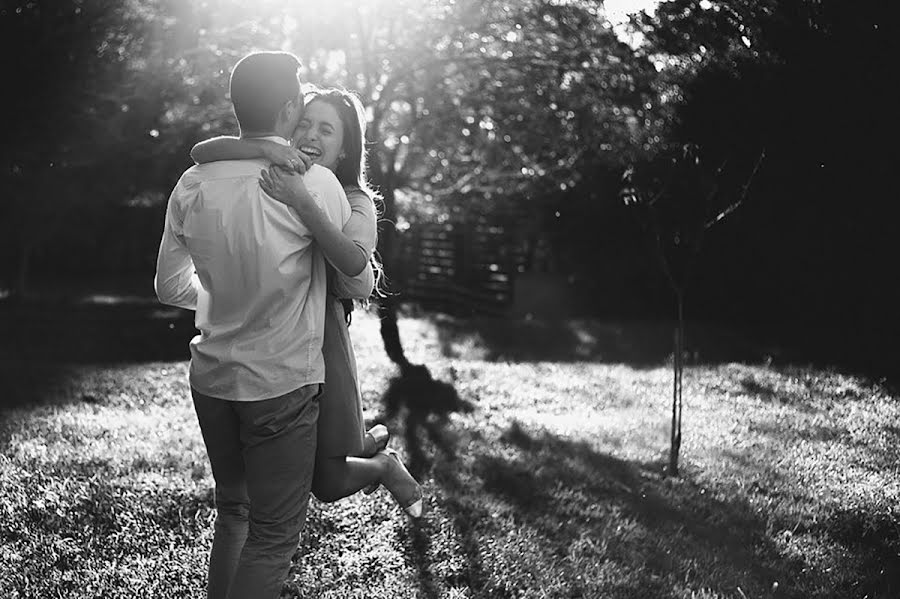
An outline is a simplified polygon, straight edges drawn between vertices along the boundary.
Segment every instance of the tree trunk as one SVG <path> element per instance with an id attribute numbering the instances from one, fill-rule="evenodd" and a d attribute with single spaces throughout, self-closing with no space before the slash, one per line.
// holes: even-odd
<path id="1" fill-rule="evenodd" d="M 398 365 L 401 371 L 401 375 L 407 374 L 412 365 L 406 357 L 402 345 L 397 324 L 397 311 L 395 302 L 393 296 L 387 296 L 379 299 L 378 306 L 378 313 L 380 321 L 380 331 L 386 353 L 391 361 Z"/>
<path id="2" fill-rule="evenodd" d="M 679 472 L 679 457 L 682 438 L 682 396 L 684 337 L 683 294 L 677 293 L 677 299 L 678 319 L 674 334 L 673 377 L 672 415 L 670 442 L 670 450 L 668 470 L 670 475 L 677 476 Z"/>

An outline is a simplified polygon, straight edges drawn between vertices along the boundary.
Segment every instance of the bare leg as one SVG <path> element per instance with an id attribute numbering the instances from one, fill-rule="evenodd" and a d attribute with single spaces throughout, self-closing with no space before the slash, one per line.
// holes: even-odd
<path id="1" fill-rule="evenodd" d="M 322 502 L 332 502 L 353 494 L 374 483 L 378 483 L 384 475 L 385 468 L 384 464 L 374 458 L 337 456 L 317 459 L 312 488 L 314 495 Z"/>
<path id="2" fill-rule="evenodd" d="M 332 502 L 355 493 L 373 483 L 382 483 L 402 506 L 408 504 L 410 500 L 421 494 L 418 484 L 401 463 L 391 455 L 379 453 L 370 458 L 348 457 L 343 456 L 320 459 L 316 464 L 313 491 L 316 497 L 322 502 Z"/>

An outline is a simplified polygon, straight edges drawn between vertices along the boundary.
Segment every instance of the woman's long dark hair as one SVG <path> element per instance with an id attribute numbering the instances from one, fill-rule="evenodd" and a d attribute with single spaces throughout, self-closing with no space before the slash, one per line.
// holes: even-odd
<path id="1" fill-rule="evenodd" d="M 337 111 L 343 127 L 343 142 L 342 149 L 344 156 L 334 168 L 334 172 L 340 183 L 346 188 L 358 188 L 368 195 L 377 205 L 381 198 L 380 194 L 369 185 L 367 174 L 367 153 L 365 147 L 365 135 L 367 124 L 365 108 L 357 95 L 349 91 L 335 88 L 325 89 L 312 88 L 304 93 L 305 106 L 316 101 L 328 103 Z"/>
<path id="2" fill-rule="evenodd" d="M 343 128 L 343 141 L 341 149 L 344 155 L 338 162 L 334 169 L 335 176 L 345 189 L 359 189 L 371 199 L 377 216 L 380 212 L 381 195 L 369 184 L 367 176 L 367 155 L 365 147 L 365 135 L 367 123 L 365 108 L 357 95 L 349 91 L 335 88 L 325 89 L 313 88 L 304 92 L 305 106 L 317 101 L 327 103 L 337 111 Z M 374 252 L 371 258 L 376 277 L 375 293 L 380 296 L 384 296 L 383 284 L 384 280 L 383 266 Z M 345 311 L 349 320 L 348 303 L 344 301 Z"/>

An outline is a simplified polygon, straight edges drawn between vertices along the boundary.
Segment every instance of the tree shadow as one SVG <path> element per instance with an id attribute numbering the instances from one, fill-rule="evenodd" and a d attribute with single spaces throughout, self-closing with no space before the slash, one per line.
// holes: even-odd
<path id="1" fill-rule="evenodd" d="M 889 574 L 888 567 L 900 566 L 896 553 L 897 535 L 879 535 L 893 524 L 878 522 L 878 530 L 865 532 L 874 523 L 853 518 L 852 514 L 835 514 L 832 521 L 821 523 L 825 533 L 854 556 L 857 577 L 851 589 L 845 578 L 836 580 L 840 588 L 833 588 L 800 556 L 783 551 L 771 534 L 772 516 L 741 499 L 711 493 L 691 471 L 672 479 L 663 475 L 664 464 L 622 459 L 595 451 L 591 445 L 545 432 L 532 432 L 515 422 L 493 440 L 474 430 L 457 440 L 469 450 L 460 456 L 455 446 L 439 446 L 431 464 L 435 495 L 450 519 L 464 557 L 464 568 L 443 580 L 445 585 L 469 587 L 477 596 L 514 597 L 536 583 L 533 574 L 555 568 L 554 576 L 568 581 L 567 596 L 591 596 L 598 591 L 581 567 L 594 571 L 605 566 L 624 573 L 621 581 L 610 580 L 615 596 L 682 597 L 672 581 L 699 581 L 708 590 L 730 596 L 738 587 L 749 596 L 793 597 L 806 596 L 892 596 L 900 587 L 900 567 Z M 439 586 L 427 557 L 434 526 L 426 521 L 413 530 L 413 556 L 429 589 Z M 514 535 L 547 540 L 550 554 L 530 555 L 515 547 Z M 517 572 L 497 572 L 498 551 L 515 555 Z M 591 545 L 590 564 L 571 560 L 586 538 Z M 500 523 L 505 518 L 513 518 L 515 526 Z"/>
<path id="2" fill-rule="evenodd" d="M 401 374 L 391 379 L 382 398 L 384 413 L 375 420 L 390 422 L 402 421 L 405 445 L 408 456 L 407 465 L 411 473 L 419 480 L 424 480 L 429 472 L 433 470 L 436 459 L 453 462 L 457 459 L 458 436 L 447 427 L 452 413 L 471 413 L 475 406 L 461 398 L 452 383 L 434 379 L 427 367 L 423 365 L 409 365 L 401 370 Z M 428 556 L 433 552 L 432 531 L 426 518 L 412 523 L 407 551 L 409 560 L 416 566 L 421 591 L 424 597 L 435 599 L 440 595 Z"/>
<path id="3" fill-rule="evenodd" d="M 816 400 L 812 393 L 803 394 L 791 389 L 778 388 L 769 382 L 762 382 L 749 375 L 740 378 L 740 388 L 745 394 L 755 396 L 766 403 L 788 405 L 800 411 L 810 414 L 820 413 L 826 411 L 820 400 Z M 803 391 L 811 391 L 812 385 L 807 384 Z"/>
<path id="4" fill-rule="evenodd" d="M 891 516 L 891 506 L 879 506 L 875 509 L 865 509 L 851 503 L 847 505 L 824 507 L 820 513 L 803 513 L 790 522 L 780 522 L 780 536 L 789 540 L 795 539 L 814 538 L 824 539 L 840 547 L 840 565 L 852 573 L 852 579 L 838 580 L 829 590 L 828 597 L 896 597 L 900 591 L 900 529 L 895 518 Z M 796 484 L 786 480 L 783 474 L 772 471 L 761 472 L 761 457 L 755 457 L 736 451 L 729 451 L 724 454 L 734 467 L 747 474 L 746 478 L 754 480 L 748 487 L 751 492 L 774 503 L 795 500 L 785 490 Z M 830 431 L 821 436 L 800 435 L 802 439 L 814 441 L 827 440 L 834 432 Z M 814 577 L 813 568 L 802 568 L 798 576 L 800 581 Z M 813 554 L 821 549 L 808 544 L 803 548 Z M 885 471 L 897 462 L 890 459 L 882 465 Z M 764 429 L 773 435 L 784 434 L 784 430 Z"/>
<path id="5" fill-rule="evenodd" d="M 483 491 L 513 504 L 525 525 L 561 543 L 587 535 L 607 538 L 606 559 L 622 563 L 642 564 L 649 576 L 642 583 L 654 588 L 653 577 L 682 576 L 692 567 L 707 574 L 722 593 L 740 585 L 748 589 L 747 573 L 757 580 L 759 590 L 776 580 L 787 580 L 799 565 L 780 563 L 764 536 L 765 524 L 747 505 L 713 499 L 686 475 L 675 485 L 660 475 L 663 464 L 634 462 L 595 452 L 587 443 L 567 440 L 546 432 L 534 436 L 514 422 L 500 439 L 519 450 L 513 459 L 489 454 L 480 456 L 476 463 Z M 611 528 L 624 525 L 633 528 L 630 534 L 610 537 Z M 674 596 L 674 590 L 658 586 L 653 596 Z M 652 540 L 667 537 L 671 540 L 659 543 Z M 760 562 L 760 553 L 769 558 Z"/>
<path id="6" fill-rule="evenodd" d="M 629 590 L 641 593 L 653 588 L 653 597 L 676 596 L 664 581 L 691 571 L 710 572 L 721 592 L 730 592 L 737 586 L 763 592 L 775 581 L 793 581 L 803 571 L 803 564 L 781 557 L 765 534 L 767 522 L 745 503 L 715 499 L 690 478 L 666 479 L 661 474 L 664 464 L 627 461 L 594 451 L 588 443 L 564 439 L 549 433 L 532 434 L 515 422 L 496 439 L 487 439 L 479 429 L 455 430 L 448 423 L 452 412 L 471 412 L 474 406 L 461 398 L 452 384 L 434 379 L 426 367 L 420 365 L 391 381 L 383 397 L 385 420 L 402 420 L 411 471 L 421 480 L 429 473 L 434 481 L 433 497 L 448 514 L 465 566 L 449 575 L 434 569 L 433 556 L 441 550 L 432 544 L 438 522 L 427 518 L 412 524 L 407 549 L 409 561 L 415 565 L 424 597 L 439 597 L 441 586 L 470 588 L 478 596 L 515 597 L 522 589 L 517 582 L 499 581 L 493 564 L 487 566 L 484 547 L 488 539 L 499 546 L 506 531 L 493 528 L 498 506 L 514 514 L 518 527 L 547 539 L 562 552 L 578 538 L 601 538 L 607 546 L 598 557 L 648 572 Z M 574 570 L 565 578 L 585 588 L 569 588 L 570 596 L 589 596 L 594 590 Z M 610 531 L 624 524 L 635 531 L 610 541 Z M 572 567 L 528 562 L 523 568 Z M 678 538 L 674 543 L 655 543 L 651 538 Z M 468 448 L 465 454 L 458 453 L 461 446 Z M 627 595 L 629 588 L 618 589 Z"/>
<path id="7" fill-rule="evenodd" d="M 433 456 L 436 450 L 449 459 L 456 459 L 456 440 L 452 432 L 448 431 L 447 425 L 451 413 L 471 413 L 475 406 L 460 397 L 454 386 L 450 383 L 434 379 L 425 365 L 412 365 L 399 376 L 392 378 L 382 398 L 384 413 L 382 419 L 392 421 L 402 417 L 406 448 L 409 455 L 409 469 L 417 477 L 423 477 L 434 463 L 429 454 Z"/>
<path id="8" fill-rule="evenodd" d="M 460 318 L 444 314 L 430 317 L 437 330 L 442 354 L 448 358 L 471 357 L 488 361 L 534 362 L 538 361 L 624 363 L 636 368 L 655 367 L 672 359 L 674 343 L 674 323 L 662 320 L 534 319 L 491 317 Z M 691 365 L 712 365 L 728 363 L 765 364 L 781 367 L 800 364 L 823 370 L 833 369 L 881 382 L 895 391 L 900 389 L 900 352 L 874 334 L 842 332 L 836 325 L 814 329 L 789 323 L 738 324 L 693 321 L 686 323 L 684 363 Z"/>
<path id="9" fill-rule="evenodd" d="M 551 361 L 559 362 L 590 361 L 612 363 L 626 363 L 635 367 L 654 367 L 671 359 L 673 348 L 674 324 L 664 322 L 636 321 L 605 322 L 587 319 L 551 320 L 500 318 L 472 318 L 462 319 L 441 315 L 433 318 L 438 331 L 439 341 L 443 355 L 451 358 L 474 354 L 487 361 L 503 361 L 524 362 Z M 747 331 L 710 324 L 690 323 L 687 330 L 686 347 L 688 362 L 696 364 L 706 363 L 747 362 L 758 363 L 768 360 L 780 350 L 768 346 Z"/>
<path id="10" fill-rule="evenodd" d="M 38 405 L 49 400 L 53 390 L 64 384 L 79 367 L 96 364 L 115 365 L 149 362 L 183 361 L 189 359 L 189 341 L 196 333 L 191 314 L 187 311 L 162 307 L 155 301 L 102 295 L 89 302 L 61 301 L 39 301 L 26 303 L 0 302 L 0 387 L 5 391 L 0 397 L 0 412 L 6 409 Z"/>
<path id="11" fill-rule="evenodd" d="M 766 372 L 756 371 L 736 378 L 740 390 L 768 404 L 788 407 L 808 422 L 800 425 L 793 419 L 766 418 L 749 424 L 754 432 L 781 443 L 824 444 L 843 451 L 852 451 L 855 465 L 876 472 L 891 471 L 900 458 L 900 428 L 889 421 L 878 422 L 876 426 L 881 429 L 879 443 L 872 443 L 872 437 L 855 434 L 853 427 L 859 424 L 858 419 L 843 420 L 831 418 L 831 413 L 836 407 L 866 409 L 873 394 L 896 396 L 889 385 L 877 384 L 865 379 L 848 381 L 845 377 L 831 373 L 816 373 L 803 369 L 792 368 L 788 369 L 773 369 Z M 726 452 L 734 459 L 738 459 L 738 452 Z M 821 451 L 830 451 L 827 446 Z"/>
<path id="12" fill-rule="evenodd" d="M 76 364 L 113 363 L 184 360 L 189 358 L 188 342 L 195 334 L 192 312 L 161 306 L 154 300 L 108 296 L 99 296 L 86 301 L 50 302 L 19 304 L 8 302 L 0 303 L 0 329 L 3 333 L 0 343 L 0 360 L 13 359 L 37 362 L 63 362 Z"/>

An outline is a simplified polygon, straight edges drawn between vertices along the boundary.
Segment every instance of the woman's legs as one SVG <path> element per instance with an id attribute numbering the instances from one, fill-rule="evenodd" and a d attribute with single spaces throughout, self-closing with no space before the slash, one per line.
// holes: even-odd
<path id="1" fill-rule="evenodd" d="M 355 493 L 373 483 L 379 483 L 385 486 L 397 501 L 404 508 L 421 496 L 421 488 L 399 459 L 386 452 L 380 452 L 372 457 L 348 457 L 342 456 L 321 458 L 317 460 L 312 490 L 316 497 L 322 502 L 332 502 Z"/>
<path id="2" fill-rule="evenodd" d="M 384 467 L 372 458 L 366 458 L 343 456 L 317 458 L 312 490 L 317 499 L 324 502 L 332 502 L 355 493 L 363 488 L 379 481 L 383 477 Z"/>

